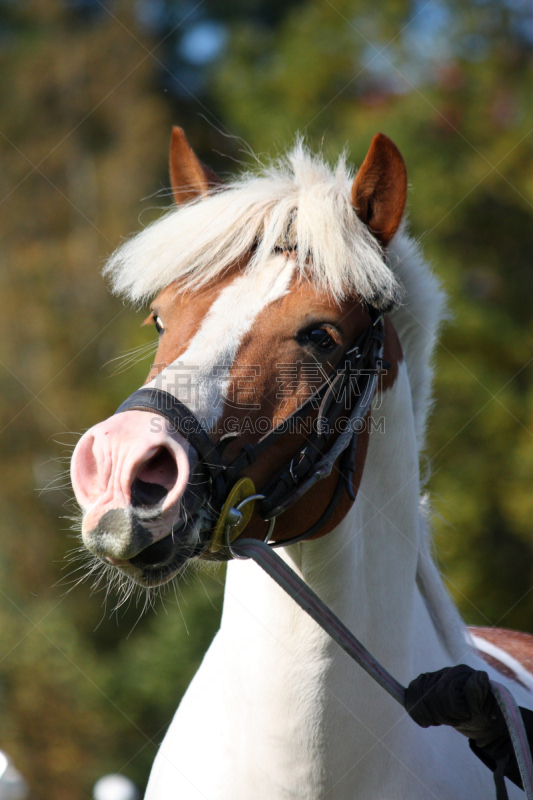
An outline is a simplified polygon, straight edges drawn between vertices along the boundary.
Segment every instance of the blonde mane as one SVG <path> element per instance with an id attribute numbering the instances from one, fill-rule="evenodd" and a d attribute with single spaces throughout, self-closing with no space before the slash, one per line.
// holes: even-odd
<path id="1" fill-rule="evenodd" d="M 336 297 L 355 292 L 363 299 L 384 308 L 399 299 L 400 284 L 385 262 L 379 244 L 355 214 L 349 195 L 355 174 L 347 165 L 344 155 L 333 168 L 298 143 L 286 157 L 264 168 L 259 174 L 247 173 L 207 197 L 175 208 L 119 248 L 111 258 L 104 271 L 111 277 L 113 290 L 135 303 L 142 303 L 165 287 L 178 280 L 182 288 L 193 289 L 214 280 L 245 255 L 251 254 L 246 269 L 253 270 L 263 265 L 277 248 L 297 248 L 297 269 Z"/>

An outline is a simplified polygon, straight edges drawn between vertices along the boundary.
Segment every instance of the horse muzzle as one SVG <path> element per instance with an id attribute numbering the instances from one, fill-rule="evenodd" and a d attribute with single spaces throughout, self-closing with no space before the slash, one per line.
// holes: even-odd
<path id="1" fill-rule="evenodd" d="M 87 548 L 104 561 L 122 566 L 126 562 L 153 565 L 166 562 L 181 539 L 186 537 L 186 522 L 201 503 L 201 480 L 192 481 L 197 490 L 194 494 L 188 488 L 197 458 L 184 439 L 169 427 L 163 418 L 149 412 L 135 410 L 116 415 L 92 428 L 80 439 L 72 458 L 71 475 L 75 495 L 83 511 L 82 538 Z"/>

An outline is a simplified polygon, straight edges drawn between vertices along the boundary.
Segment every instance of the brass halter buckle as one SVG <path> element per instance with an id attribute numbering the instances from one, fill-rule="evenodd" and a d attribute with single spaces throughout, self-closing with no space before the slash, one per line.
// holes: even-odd
<path id="1" fill-rule="evenodd" d="M 216 553 L 225 548 L 235 557 L 231 545 L 234 540 L 244 531 L 252 516 L 256 500 L 264 500 L 264 495 L 256 493 L 254 482 L 249 478 L 245 477 L 238 480 L 232 488 L 227 497 L 215 526 L 209 549 L 211 553 Z M 270 539 L 275 523 L 275 517 L 270 523 L 265 539 L 265 543 Z"/>

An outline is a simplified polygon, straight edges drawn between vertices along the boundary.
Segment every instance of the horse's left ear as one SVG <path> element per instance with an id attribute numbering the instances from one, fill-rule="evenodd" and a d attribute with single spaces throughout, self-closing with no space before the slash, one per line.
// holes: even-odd
<path id="1" fill-rule="evenodd" d="M 222 184 L 222 180 L 211 170 L 200 162 L 189 144 L 182 128 L 174 125 L 172 132 L 169 163 L 171 184 L 175 203 L 179 205 L 202 196 L 207 196 L 214 187 Z"/>
<path id="2" fill-rule="evenodd" d="M 351 192 L 351 202 L 358 216 L 367 226 L 383 247 L 387 246 L 399 227 L 405 207 L 407 190 L 407 174 L 404 161 L 396 145 L 385 135 L 378 133 L 373 138 L 367 155 L 355 178 Z"/>

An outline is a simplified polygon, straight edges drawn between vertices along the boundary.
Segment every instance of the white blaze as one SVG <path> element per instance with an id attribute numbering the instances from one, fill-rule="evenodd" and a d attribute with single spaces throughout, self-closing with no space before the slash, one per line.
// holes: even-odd
<path id="1" fill-rule="evenodd" d="M 211 307 L 199 329 L 182 355 L 159 373 L 147 386 L 163 390 L 173 395 L 190 408 L 208 429 L 214 426 L 222 411 L 229 381 L 229 372 L 245 335 L 249 332 L 258 314 L 266 307 L 287 293 L 294 268 L 293 261 L 280 254 L 274 257 L 259 270 L 239 276 L 222 291 Z"/>

